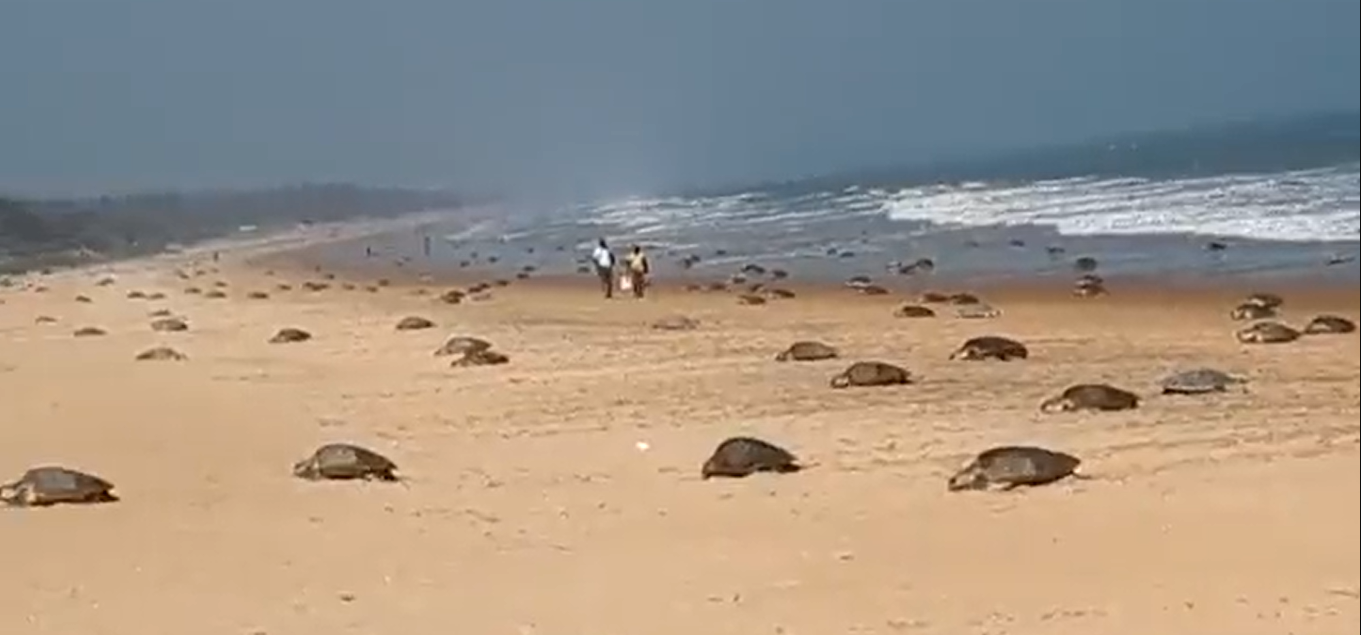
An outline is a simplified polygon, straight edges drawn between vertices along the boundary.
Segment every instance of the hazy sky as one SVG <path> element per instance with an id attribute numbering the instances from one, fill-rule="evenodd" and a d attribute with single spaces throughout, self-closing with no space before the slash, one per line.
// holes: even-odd
<path id="1" fill-rule="evenodd" d="M 923 160 L 949 152 L 979 150 L 1239 116 L 1357 106 L 1361 51 L 1358 0 L 0 0 L 0 189 L 28 193 L 280 183 L 301 180 L 351 180 L 365 183 L 496 187 L 516 191 L 641 190 L 684 181 L 760 179 Z"/>

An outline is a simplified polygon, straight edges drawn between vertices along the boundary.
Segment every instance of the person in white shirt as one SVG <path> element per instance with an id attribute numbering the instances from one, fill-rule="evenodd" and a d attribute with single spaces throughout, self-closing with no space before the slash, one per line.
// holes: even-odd
<path id="1" fill-rule="evenodd" d="M 605 298 L 613 298 L 615 256 L 602 237 L 594 250 L 592 256 Z"/>

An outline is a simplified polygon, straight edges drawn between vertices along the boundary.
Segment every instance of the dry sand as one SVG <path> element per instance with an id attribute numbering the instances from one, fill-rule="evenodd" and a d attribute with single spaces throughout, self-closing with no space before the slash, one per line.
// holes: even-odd
<path id="1" fill-rule="evenodd" d="M 896 298 L 872 298 L 832 289 L 761 307 L 738 307 L 730 295 L 659 292 L 645 301 L 599 299 L 587 285 L 514 284 L 485 302 L 446 306 L 409 288 L 276 292 L 274 284 L 309 279 L 301 272 L 266 273 L 242 265 L 243 250 L 225 251 L 217 272 L 186 282 L 172 275 L 184 255 L 120 265 L 117 285 L 96 288 L 94 272 L 64 272 L 44 279 L 49 291 L 0 290 L 0 472 L 13 477 L 32 464 L 61 463 L 113 479 L 124 500 L 108 506 L 0 510 L 0 633 L 90 635 L 272 634 L 664 635 L 906 633 L 1337 635 L 1359 628 L 1358 336 L 1319 336 L 1288 345 L 1248 347 L 1234 343 L 1226 311 L 1240 290 L 1218 289 L 1214 297 L 1116 288 L 1113 298 L 1081 302 L 1057 292 L 991 290 L 987 297 L 1006 313 L 996 320 L 892 319 Z M 1077 453 L 1091 479 L 1008 493 L 946 493 L 943 481 L 968 456 L 993 444 L 1036 442 Z M 305 482 L 290 477 L 290 464 L 331 439 L 356 441 L 391 455 L 411 480 L 403 485 Z M 697 467 L 720 439 L 752 433 L 784 445 L 817 466 L 800 474 L 702 482 Z M 1142 408 L 1128 413 L 1040 415 L 1035 405 L 1067 384 L 1087 380 L 1109 381 L 1149 396 Z M 1248 375 L 1248 391 L 1201 398 L 1154 397 L 1154 383 L 1167 369 L 1207 364 Z M 858 358 L 899 362 L 922 377 L 915 386 L 833 391 L 827 378 Z M 1031 344 L 1033 359 L 1011 363 L 948 362 L 945 358 L 964 337 L 987 333 L 1011 335 Z M 506 366 L 454 369 L 431 352 L 454 333 L 485 337 L 513 358 Z M 1358 318 L 1358 293 L 1286 289 L 1288 321 L 1298 323 L 1323 310 Z M 796 339 L 821 339 L 842 349 L 843 361 L 778 364 L 771 357 Z M 147 313 L 161 307 L 189 319 L 188 333 L 153 333 Z M 684 312 L 704 323 L 694 332 L 656 332 L 650 320 Z M 184 362 L 133 362 L 135 353 L 161 343 L 188 354 Z M 284 325 L 313 331 L 310 342 L 273 346 L 265 341 Z M 430 317 L 435 329 L 398 333 L 392 326 L 406 314 Z M 225 300 L 182 293 L 225 281 Z M 159 302 L 125 298 L 132 289 L 167 293 Z M 73 338 L 80 326 L 104 327 L 105 337 Z M 268 300 L 245 299 L 255 288 L 272 293 Z"/>

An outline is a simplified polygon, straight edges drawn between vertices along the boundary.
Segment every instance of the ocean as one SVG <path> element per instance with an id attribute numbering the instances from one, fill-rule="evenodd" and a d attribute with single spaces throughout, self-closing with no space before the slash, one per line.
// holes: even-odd
<path id="1" fill-rule="evenodd" d="M 686 194 L 628 197 L 569 205 L 510 209 L 502 214 L 422 229 L 417 235 L 390 236 L 367 243 L 375 257 L 411 258 L 428 270 L 533 268 L 544 273 L 574 273 L 597 239 L 603 237 L 620 251 L 636 243 L 650 251 L 659 276 L 722 278 L 748 263 L 783 268 L 797 278 L 831 281 L 853 275 L 877 276 L 924 257 L 934 261 L 934 276 L 1013 277 L 1071 273 L 1073 258 L 1096 257 L 1104 274 L 1290 276 L 1354 283 L 1361 280 L 1361 155 L 1356 114 L 1139 136 L 896 172 L 887 170 Z"/>

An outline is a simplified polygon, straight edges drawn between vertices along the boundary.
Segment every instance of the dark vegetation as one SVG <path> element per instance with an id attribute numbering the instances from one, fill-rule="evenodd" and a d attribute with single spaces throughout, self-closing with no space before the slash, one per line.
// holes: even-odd
<path id="1" fill-rule="evenodd" d="M 340 184 L 322 184 L 249 191 L 223 191 L 184 193 L 154 193 L 84 199 L 24 200 L 0 196 L 0 273 L 73 265 L 145 255 L 235 233 L 243 226 L 255 226 L 260 231 L 290 227 L 302 223 L 385 217 L 426 210 L 458 207 L 466 202 L 446 192 L 369 188 Z"/>

